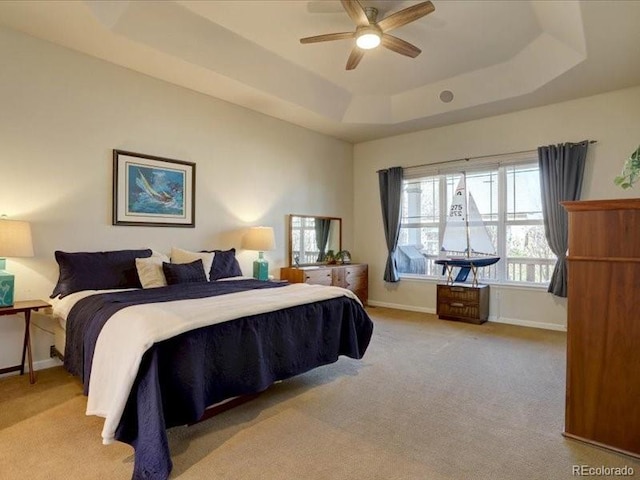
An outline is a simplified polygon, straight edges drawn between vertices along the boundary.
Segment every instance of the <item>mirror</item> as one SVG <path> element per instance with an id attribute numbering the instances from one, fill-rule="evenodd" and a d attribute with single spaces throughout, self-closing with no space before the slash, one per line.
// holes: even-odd
<path id="1" fill-rule="evenodd" d="M 341 218 L 335 217 L 299 215 L 291 214 L 289 218 L 289 266 L 310 265 L 322 263 L 327 252 L 331 250 L 335 254 L 342 250 L 341 235 Z"/>

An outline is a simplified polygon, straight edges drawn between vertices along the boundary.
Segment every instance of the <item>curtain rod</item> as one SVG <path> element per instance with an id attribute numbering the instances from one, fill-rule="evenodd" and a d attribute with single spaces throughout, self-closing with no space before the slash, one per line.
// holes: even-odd
<path id="1" fill-rule="evenodd" d="M 533 153 L 537 152 L 537 149 L 530 149 L 532 150 L 527 150 L 508 152 L 496 154 L 476 156 L 472 157 L 454 159 L 435 163 L 422 164 L 418 165 L 413 165 L 406 168 L 414 168 L 430 166 L 436 166 L 451 163 L 465 161 L 475 160 L 487 158 L 504 156 L 528 153 Z M 597 143 L 597 140 L 589 140 L 588 143 L 593 144 Z M 376 171 L 376 173 L 387 170 L 389 169 L 385 168 Z"/>

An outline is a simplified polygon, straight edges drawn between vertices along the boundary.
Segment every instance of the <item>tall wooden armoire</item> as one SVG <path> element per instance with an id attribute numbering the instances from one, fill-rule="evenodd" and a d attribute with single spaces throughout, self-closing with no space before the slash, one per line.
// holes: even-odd
<path id="1" fill-rule="evenodd" d="M 640 199 L 615 200 L 562 202 L 569 215 L 567 370 L 565 430 L 563 435 L 640 458 Z"/>

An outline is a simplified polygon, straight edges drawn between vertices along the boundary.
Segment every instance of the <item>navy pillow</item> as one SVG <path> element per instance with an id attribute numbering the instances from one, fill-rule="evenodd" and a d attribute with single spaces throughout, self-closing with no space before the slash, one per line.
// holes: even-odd
<path id="1" fill-rule="evenodd" d="M 215 253 L 209 277 L 210 281 L 239 276 L 243 275 L 238 262 L 235 256 L 236 251 L 234 247 L 229 250 L 224 251 L 222 250 L 207 251 Z"/>
<path id="2" fill-rule="evenodd" d="M 163 262 L 162 267 L 168 285 L 187 283 L 207 282 L 207 280 L 202 260 L 200 259 L 193 262 L 184 264 L 180 264 Z"/>
<path id="3" fill-rule="evenodd" d="M 144 258 L 149 257 L 153 254 L 149 248 L 139 250 L 128 250 L 97 252 L 77 252 L 71 253 L 60 251 L 55 251 L 55 257 L 59 267 L 59 278 L 50 299 L 60 295 L 60 298 L 75 292 L 85 290 L 95 290 L 125 288 L 141 288 L 135 262 L 135 258 Z"/>

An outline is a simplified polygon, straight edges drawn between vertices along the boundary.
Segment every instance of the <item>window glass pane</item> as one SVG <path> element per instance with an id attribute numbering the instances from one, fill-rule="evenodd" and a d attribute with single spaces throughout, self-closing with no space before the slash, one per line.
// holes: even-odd
<path id="1" fill-rule="evenodd" d="M 396 264 L 400 273 L 404 273 L 426 275 L 432 276 L 437 274 L 437 269 L 433 261 L 438 258 L 439 244 L 439 230 L 438 225 L 409 228 L 401 228 L 400 237 L 396 257 Z"/>
<path id="2" fill-rule="evenodd" d="M 434 276 L 432 260 L 427 257 L 432 256 L 436 259 L 439 248 L 439 223 L 440 214 L 439 187 L 439 176 L 405 181 L 403 190 L 401 227 L 396 258 L 397 267 L 400 273 L 404 273 Z"/>
<path id="3" fill-rule="evenodd" d="M 498 264 L 494 264 L 487 267 L 479 268 L 477 272 L 477 276 L 478 280 L 489 280 L 494 281 L 498 280 Z M 498 227 L 496 223 L 492 224 L 486 224 L 486 228 L 489 234 L 491 240 L 494 246 L 497 245 Z"/>
<path id="4" fill-rule="evenodd" d="M 536 225 L 507 225 L 507 256 L 513 256 L 543 258 L 556 258 L 547 243 L 543 225 L 540 224 Z"/>
<path id="5" fill-rule="evenodd" d="M 468 191 L 473 197 L 484 221 L 498 221 L 498 170 L 491 171 L 467 173 L 467 187 Z"/>
<path id="6" fill-rule="evenodd" d="M 494 281 L 498 280 L 498 272 L 497 263 L 486 267 L 478 268 L 477 273 L 477 279 L 479 282 L 486 281 Z M 472 275 L 473 274 L 469 274 L 469 277 L 468 281 L 471 281 Z"/>
<path id="7" fill-rule="evenodd" d="M 437 223 L 439 218 L 439 182 L 437 177 L 429 177 L 424 179 L 408 181 L 404 182 L 403 196 L 402 201 L 402 214 L 401 223 L 404 225 L 416 225 L 428 223 Z"/>
<path id="8" fill-rule="evenodd" d="M 548 283 L 550 279 L 556 261 L 556 257 L 548 246 L 545 235 L 543 225 L 507 225 L 507 280 L 519 282 L 531 282 Z"/>
<path id="9" fill-rule="evenodd" d="M 537 163 L 526 165 L 508 166 L 506 171 L 507 183 L 507 220 L 542 220 L 541 193 L 540 194 L 539 172 Z"/>
<path id="10" fill-rule="evenodd" d="M 437 225 L 429 227 L 424 227 L 420 229 L 420 238 L 422 246 L 422 252 L 429 255 L 433 255 L 437 256 L 440 249 L 439 229 Z"/>
<path id="11" fill-rule="evenodd" d="M 492 243 L 495 247 L 497 245 L 498 239 L 498 227 L 496 223 L 491 224 L 487 223 L 485 225 Z"/>

